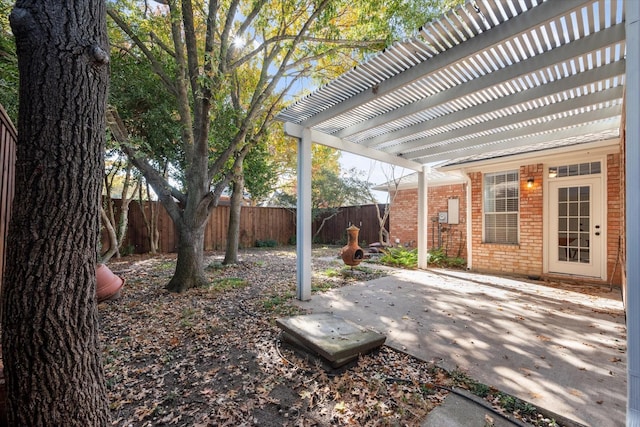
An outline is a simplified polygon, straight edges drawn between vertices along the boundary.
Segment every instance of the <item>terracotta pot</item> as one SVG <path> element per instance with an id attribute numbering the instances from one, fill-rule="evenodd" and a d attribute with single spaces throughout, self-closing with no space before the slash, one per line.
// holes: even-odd
<path id="1" fill-rule="evenodd" d="M 342 248 L 341 252 L 341 256 L 345 264 L 351 266 L 356 266 L 360 264 L 364 257 L 364 251 L 359 247 L 358 242 L 358 238 L 359 230 L 360 229 L 353 225 L 347 228 L 348 238 L 348 244 Z"/>
<path id="2" fill-rule="evenodd" d="M 126 281 L 122 278 L 116 275 L 104 264 L 98 264 L 96 271 L 97 281 L 97 286 L 96 290 L 98 301 L 99 302 L 110 299 L 115 299 L 119 297 L 121 289 Z"/>

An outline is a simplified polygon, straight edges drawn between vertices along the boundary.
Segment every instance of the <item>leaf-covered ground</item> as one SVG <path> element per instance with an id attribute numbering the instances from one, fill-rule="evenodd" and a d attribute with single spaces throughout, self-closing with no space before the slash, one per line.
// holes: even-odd
<path id="1" fill-rule="evenodd" d="M 418 426 L 429 411 L 442 402 L 451 385 L 474 386 L 473 381 L 450 375 L 428 362 L 418 360 L 385 346 L 338 371 L 327 370 L 320 361 L 296 350 L 280 341 L 275 319 L 301 313 L 291 302 L 295 295 L 295 250 L 277 249 L 250 249 L 241 253 L 241 264 L 234 266 L 221 266 L 222 254 L 210 253 L 207 257 L 210 288 L 195 289 L 183 294 L 172 294 L 163 289 L 174 271 L 175 255 L 135 256 L 110 261 L 109 267 L 127 280 L 120 298 L 99 304 L 103 357 L 114 426 L 318 426 L 333 425 Z M 365 266 L 353 271 L 344 269 L 336 248 L 314 249 L 312 286 L 315 292 L 377 277 L 385 273 Z M 524 418 L 542 426 L 542 416 L 532 412 Z M 523 409 L 516 407 L 509 410 L 518 413 Z"/>

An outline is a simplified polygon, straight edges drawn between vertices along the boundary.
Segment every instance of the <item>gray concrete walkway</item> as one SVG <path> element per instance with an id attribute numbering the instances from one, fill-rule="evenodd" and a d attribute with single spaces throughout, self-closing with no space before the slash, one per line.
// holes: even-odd
<path id="1" fill-rule="evenodd" d="M 383 278 L 314 295 L 310 301 L 298 304 L 314 312 L 331 312 L 387 335 L 386 344 L 425 360 L 432 360 L 445 369 L 460 369 L 472 378 L 572 420 L 594 427 L 624 426 L 626 406 L 626 328 L 619 290 L 615 288 L 559 284 L 548 286 L 539 283 L 464 272 L 390 270 L 391 274 Z"/>

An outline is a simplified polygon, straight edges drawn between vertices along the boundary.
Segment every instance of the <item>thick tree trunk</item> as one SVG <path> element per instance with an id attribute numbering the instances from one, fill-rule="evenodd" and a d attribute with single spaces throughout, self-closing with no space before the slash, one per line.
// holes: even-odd
<path id="1" fill-rule="evenodd" d="M 105 18 L 105 3 L 100 0 L 72 2 L 18 0 L 10 18 L 17 45 L 20 77 L 20 101 L 14 202 L 8 238 L 7 263 L 2 291 L 2 343 L 9 408 L 9 424 L 19 426 L 109 426 L 108 403 L 98 340 L 98 319 L 95 290 L 105 127 L 104 123 L 108 80 L 108 46 Z"/>
<path id="2" fill-rule="evenodd" d="M 205 224 L 199 227 L 185 227 L 184 225 L 178 226 L 179 238 L 179 243 L 177 256 L 176 269 L 172 278 L 165 288 L 170 291 L 180 293 L 187 291 L 188 289 L 206 286 L 208 282 L 204 275 L 204 255 L 203 251 L 204 245 L 204 236 Z"/>
<path id="3" fill-rule="evenodd" d="M 240 232 L 240 223 L 244 185 L 244 177 L 242 174 L 237 177 L 233 184 L 233 190 L 230 202 L 230 210 L 225 257 L 223 263 L 224 265 L 236 264 L 239 262 L 238 255 Z"/>

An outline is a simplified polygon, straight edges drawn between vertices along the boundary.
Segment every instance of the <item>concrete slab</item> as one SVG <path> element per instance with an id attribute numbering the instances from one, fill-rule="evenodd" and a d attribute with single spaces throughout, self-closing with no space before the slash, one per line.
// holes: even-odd
<path id="1" fill-rule="evenodd" d="M 360 326 L 353 322 L 329 313 L 316 313 L 312 314 L 295 316 L 276 320 L 277 325 L 285 332 L 284 338 L 292 342 L 301 344 L 329 361 L 334 368 L 345 364 L 357 357 L 381 346 L 386 339 L 384 335 Z"/>
<path id="2" fill-rule="evenodd" d="M 522 426 L 522 424 L 497 414 L 480 403 L 475 396 L 469 394 L 467 398 L 453 393 L 449 393 L 442 404 L 437 407 L 430 412 L 427 417 L 420 425 L 420 427 L 471 427 L 475 426 L 480 427 L 488 426 L 497 427 L 505 427 Z"/>
<path id="3" fill-rule="evenodd" d="M 459 369 L 472 378 L 552 412 L 587 426 L 610 427 L 624 426 L 626 409 L 626 330 L 624 313 L 619 291 L 609 291 L 608 287 L 580 286 L 559 283 L 552 285 L 466 272 L 390 270 L 390 276 L 317 294 L 309 302 L 297 302 L 301 307 L 316 312 L 330 312 L 386 335 L 388 345 L 428 361 L 433 361 L 448 370 Z"/>

